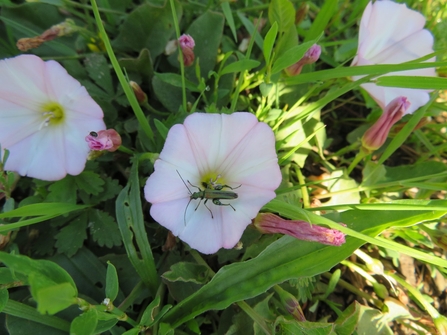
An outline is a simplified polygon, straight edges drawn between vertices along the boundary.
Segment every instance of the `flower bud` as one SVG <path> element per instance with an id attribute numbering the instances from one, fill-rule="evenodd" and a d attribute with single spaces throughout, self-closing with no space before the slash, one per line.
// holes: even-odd
<path id="1" fill-rule="evenodd" d="M 191 36 L 187 34 L 184 34 L 179 37 L 178 41 L 181 48 L 182 49 L 186 48 L 193 49 L 194 49 L 195 45 L 195 41 L 194 40 Z"/>
<path id="2" fill-rule="evenodd" d="M 129 83 L 134 92 L 135 95 L 139 104 L 143 104 L 147 102 L 147 96 L 145 93 L 137 83 L 133 81 L 129 81 Z"/>
<path id="3" fill-rule="evenodd" d="M 289 313 L 298 321 L 302 322 L 306 321 L 305 317 L 298 300 L 290 293 L 281 288 L 279 285 L 275 285 L 274 289 L 279 296 L 282 304 L 283 304 L 288 313 Z"/>
<path id="4" fill-rule="evenodd" d="M 309 64 L 315 63 L 319 58 L 321 54 L 321 48 L 319 45 L 315 44 L 314 45 L 310 47 L 301 59 L 296 63 L 292 65 L 285 70 L 288 75 L 292 76 L 300 74 L 301 71 L 304 65 Z"/>
<path id="5" fill-rule="evenodd" d="M 401 96 L 391 101 L 385 108 L 383 113 L 373 126 L 370 127 L 365 133 L 362 138 L 362 144 L 364 151 L 371 152 L 376 150 L 382 146 L 386 140 L 389 132 L 391 128 L 396 122 L 400 120 L 405 113 L 405 111 L 409 108 L 410 104 L 406 97 Z"/>
<path id="6" fill-rule="evenodd" d="M 185 66 L 191 66 L 194 62 L 195 57 L 194 52 L 193 50 L 195 46 L 195 42 L 193 38 L 189 35 L 185 34 L 183 34 L 179 39 L 178 41 L 182 51 L 183 58 L 183 62 Z"/>
<path id="7" fill-rule="evenodd" d="M 318 242 L 324 244 L 334 246 L 339 246 L 345 243 L 345 235 L 339 231 L 332 229 L 310 224 L 308 222 L 296 220 L 286 220 L 280 217 L 270 213 L 259 213 L 254 222 L 254 226 L 261 232 L 265 234 L 270 234 L 279 233 L 289 235 L 301 240 Z"/>
<path id="8" fill-rule="evenodd" d="M 113 152 L 117 150 L 121 144 L 121 138 L 119 134 L 113 129 L 109 129 L 105 130 L 102 130 L 98 132 L 90 132 L 90 134 L 86 136 L 85 140 L 86 140 L 88 144 L 90 149 L 94 151 L 101 151 L 106 150 L 110 152 Z"/>

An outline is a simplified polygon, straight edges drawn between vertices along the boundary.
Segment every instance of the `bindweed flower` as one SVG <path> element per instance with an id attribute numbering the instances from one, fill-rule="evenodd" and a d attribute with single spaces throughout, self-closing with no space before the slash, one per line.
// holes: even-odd
<path id="1" fill-rule="evenodd" d="M 365 133 L 362 138 L 362 146 L 367 152 L 371 152 L 376 150 L 382 146 L 385 142 L 388 136 L 390 130 L 393 125 L 402 118 L 402 117 L 411 105 L 406 97 L 397 97 L 388 104 L 385 109 L 383 113 L 380 117 Z"/>
<path id="2" fill-rule="evenodd" d="M 195 46 L 195 41 L 190 35 L 184 34 L 179 37 L 178 41 L 183 55 L 183 62 L 185 66 L 191 66 L 194 62 L 195 57 L 194 52 L 193 50 Z"/>
<path id="3" fill-rule="evenodd" d="M 4 167 L 5 170 L 15 171 L 21 175 L 50 181 L 62 179 L 68 174 L 75 175 L 79 174 L 83 171 L 89 152 L 89 148 L 83 137 L 92 130 L 97 131 L 105 129 L 102 110 L 99 106 L 89 95 L 86 90 L 77 80 L 70 76 L 60 64 L 54 61 L 44 61 L 35 55 L 22 55 L 0 61 L 0 143 L 2 150 L 0 154 L 0 160 L 4 153 L 2 149 L 8 149 L 10 153 L 9 157 Z"/>
<path id="4" fill-rule="evenodd" d="M 423 28 L 425 24 L 425 19 L 423 15 L 411 9 L 407 8 L 405 4 L 399 4 L 391 1 L 383 0 L 368 4 L 362 16 L 360 24 L 358 50 L 351 66 L 357 66 L 379 64 L 397 64 L 417 59 L 433 52 L 433 37 L 429 31 Z M 387 87 L 378 86 L 373 83 L 367 83 L 361 85 L 379 105 L 383 109 L 391 103 L 396 97 L 405 96 L 412 105 L 404 112 L 409 115 L 428 102 L 430 90 Z M 411 76 L 436 76 L 434 68 L 428 68 L 406 71 L 402 71 L 386 74 L 388 75 Z M 359 79 L 363 76 L 353 76 L 354 81 Z M 433 62 L 436 58 L 432 58 L 426 62 Z"/>
<path id="5" fill-rule="evenodd" d="M 281 175 L 277 160 L 274 134 L 268 125 L 258 121 L 254 115 L 244 112 L 239 112 L 230 115 L 195 113 L 187 117 L 183 124 L 174 125 L 169 132 L 163 149 L 154 165 L 154 172 L 148 179 L 144 189 L 146 200 L 152 203 L 150 213 L 155 220 L 193 248 L 210 255 L 221 248 L 231 248 L 236 245 L 246 227 L 256 215 L 262 206 L 275 197 L 275 190 L 281 182 Z"/>
<path id="6" fill-rule="evenodd" d="M 292 220 L 286 220 L 280 217 L 270 213 L 259 213 L 253 223 L 256 228 L 261 232 L 265 234 L 273 234 L 278 233 L 292 236 L 301 240 L 318 242 L 326 245 L 339 246 L 345 243 L 345 235 L 341 232 L 337 230 L 314 225 L 304 221 Z"/>
<path id="7" fill-rule="evenodd" d="M 121 137 L 114 129 L 106 129 L 108 130 L 103 130 L 96 132 L 91 132 L 85 137 L 85 141 L 87 142 L 90 149 L 94 151 L 101 151 L 106 150 L 110 152 L 116 151 L 120 146 L 122 142 Z"/>
<path id="8" fill-rule="evenodd" d="M 285 70 L 288 75 L 293 76 L 300 74 L 304 65 L 308 64 L 312 64 L 316 62 L 319 58 L 321 54 L 321 48 L 319 45 L 315 44 L 309 48 L 304 55 L 302 59 L 301 59 L 296 63 L 292 65 Z"/>

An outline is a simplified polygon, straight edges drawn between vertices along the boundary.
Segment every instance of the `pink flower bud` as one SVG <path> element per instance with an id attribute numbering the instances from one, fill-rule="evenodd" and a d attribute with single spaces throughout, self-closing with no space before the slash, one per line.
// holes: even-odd
<path id="1" fill-rule="evenodd" d="M 345 235 L 339 231 L 311 224 L 305 221 L 293 220 L 287 220 L 270 213 L 261 213 L 255 218 L 254 223 L 255 227 L 264 234 L 270 234 L 279 233 L 292 236 L 298 239 L 308 241 L 313 241 L 328 245 L 339 246 L 345 243 Z"/>
<path id="2" fill-rule="evenodd" d="M 183 49 L 185 48 L 194 49 L 195 45 L 195 41 L 194 40 L 191 36 L 187 34 L 184 34 L 180 36 L 178 40 L 181 48 Z"/>
<path id="3" fill-rule="evenodd" d="M 299 61 L 285 70 L 288 75 L 292 76 L 300 74 L 301 71 L 304 65 L 309 64 L 315 63 L 319 58 L 321 54 L 321 48 L 319 45 L 315 44 L 313 46 L 309 48 L 307 52 L 304 55 Z"/>
<path id="4" fill-rule="evenodd" d="M 113 129 L 108 129 L 106 130 L 102 130 L 98 132 L 91 131 L 89 135 L 87 135 L 85 139 L 88 143 L 90 149 L 94 151 L 99 151 L 106 150 L 112 152 L 117 150 L 121 144 L 121 138 L 119 134 Z"/>
<path id="5" fill-rule="evenodd" d="M 398 121 L 402 118 L 408 108 L 409 108 L 410 104 L 406 97 L 397 97 L 388 104 L 385 108 L 384 112 L 374 125 L 369 128 L 365 133 L 362 138 L 362 144 L 364 149 L 371 152 L 381 147 L 384 143 L 392 126 Z"/>
<path id="6" fill-rule="evenodd" d="M 275 285 L 274 288 L 277 294 L 279 295 L 281 302 L 284 306 L 288 313 L 289 313 L 298 321 L 302 322 L 306 321 L 305 317 L 298 300 L 290 293 L 283 289 L 278 285 Z"/>
<path id="7" fill-rule="evenodd" d="M 189 35 L 185 34 L 183 34 L 179 39 L 178 41 L 182 51 L 183 57 L 183 62 L 185 66 L 191 66 L 194 62 L 195 57 L 193 49 L 194 49 L 195 45 L 194 39 Z"/>

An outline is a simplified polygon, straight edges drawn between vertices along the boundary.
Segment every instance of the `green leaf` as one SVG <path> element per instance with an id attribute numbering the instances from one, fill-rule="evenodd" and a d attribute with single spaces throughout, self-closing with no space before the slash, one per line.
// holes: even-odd
<path id="1" fill-rule="evenodd" d="M 84 64 L 89 76 L 94 82 L 111 96 L 115 95 L 114 94 L 114 89 L 109 65 L 104 55 L 97 53 L 92 53 L 87 55 L 85 59 Z"/>
<path id="2" fill-rule="evenodd" d="M 179 74 L 171 73 L 155 73 L 155 77 L 156 76 L 164 82 L 176 87 L 182 87 L 182 78 Z M 192 92 L 200 92 L 200 91 L 197 87 L 197 85 L 188 80 L 185 80 L 185 87 Z"/>
<path id="3" fill-rule="evenodd" d="M 417 63 L 389 64 L 343 67 L 332 69 L 317 71 L 310 73 L 303 73 L 298 76 L 291 77 L 284 80 L 285 83 L 292 85 L 296 85 L 304 83 L 312 82 L 325 81 L 329 79 L 367 75 L 382 75 L 387 73 L 411 70 L 423 68 L 430 68 L 443 67 L 447 66 L 447 61 L 443 62 Z"/>
<path id="4" fill-rule="evenodd" d="M 37 290 L 34 296 L 35 300 L 38 302 L 38 306 L 37 310 L 43 314 L 47 313 L 52 315 L 63 310 L 76 303 L 76 291 L 71 284 L 66 282 L 61 284 L 48 286 L 48 283 L 43 284 L 47 287 L 43 287 Z M 29 277 L 29 282 L 32 288 L 34 285 L 43 283 L 41 275 L 38 273 L 31 273 Z"/>
<path id="5" fill-rule="evenodd" d="M 146 49 L 142 49 L 138 57 L 139 58 L 123 58 L 119 60 L 120 66 L 124 68 L 127 73 L 132 72 L 136 72 L 141 74 L 144 82 L 150 83 L 152 79 L 154 73 L 153 62 L 149 50 L 145 48 Z"/>
<path id="6" fill-rule="evenodd" d="M 247 71 L 252 69 L 260 65 L 260 62 L 255 60 L 247 59 L 243 59 L 232 63 L 224 67 L 220 73 L 222 75 L 230 73 L 239 72 L 241 72 L 247 70 Z"/>
<path id="7" fill-rule="evenodd" d="M 172 265 L 169 271 L 166 272 L 161 276 L 165 279 L 171 282 L 181 281 L 184 282 L 191 282 L 199 284 L 203 284 L 209 281 L 211 277 L 208 267 L 195 263 L 183 262 L 179 262 Z"/>
<path id="8" fill-rule="evenodd" d="M 349 307 L 345 309 L 341 315 L 340 314 L 335 323 L 336 327 L 335 330 L 338 335 L 349 335 L 353 334 L 358 322 L 360 311 L 360 304 L 355 300 Z"/>
<path id="9" fill-rule="evenodd" d="M 106 281 L 106 297 L 110 299 L 113 302 L 116 298 L 118 294 L 119 290 L 119 282 L 118 278 L 117 271 L 114 265 L 108 261 L 107 264 L 108 264 L 107 268 Z"/>
<path id="10" fill-rule="evenodd" d="M 436 77 L 414 76 L 383 76 L 376 79 L 375 82 L 378 86 L 407 88 L 416 89 L 447 90 L 447 78 Z"/>
<path id="11" fill-rule="evenodd" d="M 84 191 L 88 194 L 97 195 L 104 190 L 103 186 L 105 183 L 101 176 L 91 171 L 84 171 L 79 175 L 74 177 L 78 188 Z"/>
<path id="12" fill-rule="evenodd" d="M 266 64 L 270 64 L 270 59 L 272 52 L 273 47 L 277 36 L 278 30 L 278 25 L 276 21 L 275 21 L 267 33 L 264 40 L 263 48 L 263 52 Z"/>
<path id="13" fill-rule="evenodd" d="M 90 206 L 74 205 L 63 203 L 56 203 L 47 203 L 33 204 L 21 207 L 5 213 L 0 213 L 0 219 L 13 218 L 30 216 L 49 215 L 61 215 L 66 214 L 71 212 L 89 207 Z"/>
<path id="14" fill-rule="evenodd" d="M 2 312 L 8 315 L 7 320 L 7 325 L 8 329 L 13 328 L 20 330 L 24 334 L 39 334 L 40 327 L 35 326 L 46 325 L 46 330 L 54 330 L 56 329 L 64 331 L 63 333 L 59 332 L 55 332 L 55 334 L 62 334 L 66 335 L 69 330 L 70 325 L 69 322 L 58 317 L 40 314 L 35 308 L 10 299 L 6 305 Z M 41 334 L 54 334 L 47 332 L 41 332 Z M 25 324 L 23 320 L 29 320 Z M 17 317 L 18 318 L 9 317 L 11 316 Z M 15 323 L 15 325 L 11 324 Z"/>
<path id="15" fill-rule="evenodd" d="M 235 25 L 234 20 L 230 6 L 230 2 L 228 1 L 224 1 L 221 3 L 221 7 L 226 19 L 228 25 L 233 35 L 234 40 L 237 41 L 237 36 L 236 29 Z"/>
<path id="16" fill-rule="evenodd" d="M 288 0 L 272 0 L 269 6 L 268 15 L 270 23 L 273 27 L 274 22 L 278 24 L 278 31 L 282 33 L 290 29 L 290 27 L 294 26 L 295 20 L 295 9 L 292 3 Z"/>
<path id="17" fill-rule="evenodd" d="M 249 32 L 250 36 L 254 36 L 255 40 L 255 42 L 262 51 L 263 45 L 263 39 L 252 22 L 252 21 L 247 18 L 244 14 L 239 11 L 238 10 L 237 14 L 242 23 L 247 30 Z"/>
<path id="18" fill-rule="evenodd" d="M 327 27 L 327 26 L 331 19 L 338 11 L 338 1 L 334 0 L 332 1 L 324 1 L 322 6 L 320 10 L 305 37 L 304 43 L 305 42 L 316 39 L 317 37 L 322 35 Z"/>
<path id="19" fill-rule="evenodd" d="M 67 272 L 55 263 L 45 260 L 33 260 L 28 257 L 20 255 L 14 255 L 0 252 L 0 260 L 13 271 L 26 275 L 31 289 L 31 293 L 38 306 L 38 311 L 42 313 L 46 312 L 53 314 L 58 312 L 66 308 L 72 304 L 76 303 L 77 290 L 73 280 Z"/>
<path id="20" fill-rule="evenodd" d="M 72 322 L 70 328 L 70 335 L 91 335 L 96 334 L 95 329 L 98 322 L 98 318 L 96 310 L 90 309 L 75 318 Z"/>
<path id="21" fill-rule="evenodd" d="M 74 178 L 72 176 L 68 176 L 60 180 L 55 182 L 49 186 L 49 193 L 46 199 L 47 202 L 63 202 L 72 204 L 76 204 L 77 198 L 77 189 Z"/>
<path id="22" fill-rule="evenodd" d="M 88 220 L 86 211 L 77 217 L 66 226 L 60 230 L 58 234 L 55 236 L 56 240 L 55 246 L 58 250 L 59 253 L 64 253 L 70 257 L 74 255 L 83 245 L 84 241 L 87 237 L 87 233 L 86 232 Z"/>
<path id="23" fill-rule="evenodd" d="M 132 166 L 131 172 L 128 184 L 120 193 L 116 201 L 116 215 L 117 221 L 128 257 L 141 279 L 150 289 L 153 296 L 157 290 L 159 280 L 151 248 L 147 236 L 143 215 L 138 174 L 138 157 L 136 157 Z"/>
<path id="24" fill-rule="evenodd" d="M 293 319 L 286 319 L 282 316 L 277 319 L 275 323 L 275 327 L 278 327 L 280 334 L 287 335 L 336 335 L 335 330 L 334 324 L 330 323 L 318 322 L 311 322 L 307 321 L 303 322 L 299 322 Z"/>
<path id="25" fill-rule="evenodd" d="M 158 294 L 155 299 L 147 306 L 142 316 L 140 321 L 140 325 L 146 326 L 150 326 L 154 322 L 155 318 L 154 314 L 154 310 L 159 308 L 160 306 L 160 297 Z"/>
<path id="26" fill-rule="evenodd" d="M 101 247 L 105 246 L 109 248 L 116 246 L 120 246 L 122 242 L 118 226 L 114 218 L 107 213 L 100 210 L 93 210 L 89 212 L 89 223 L 90 233 L 94 241 Z"/>
<path id="27" fill-rule="evenodd" d="M 160 121 L 158 119 L 154 119 L 154 124 L 157 129 L 163 140 L 166 140 L 169 129 Z"/>
<path id="28" fill-rule="evenodd" d="M 280 57 L 277 58 L 273 65 L 272 74 L 277 73 L 299 61 L 304 55 L 309 48 L 315 43 L 314 39 L 313 41 L 307 42 L 291 48 L 283 53 Z"/>
<path id="29" fill-rule="evenodd" d="M 139 52 L 145 48 L 149 50 L 152 58 L 154 59 L 162 53 L 167 43 L 175 31 L 172 16 L 172 11 L 169 0 L 164 7 L 160 8 L 147 3 L 137 7 L 127 16 L 124 22 L 120 27 L 120 33 L 112 45 L 117 49 L 125 51 L 130 51 Z M 179 20 L 182 15 L 182 7 L 180 3 L 175 0 L 175 7 Z"/>
<path id="30" fill-rule="evenodd" d="M 5 308 L 9 299 L 9 294 L 7 289 L 5 288 L 1 288 L 0 291 L 0 313 Z"/>
<path id="31" fill-rule="evenodd" d="M 284 236 L 270 245 L 256 258 L 243 262 L 235 263 L 222 267 L 209 283 L 205 285 L 195 293 L 183 300 L 166 314 L 162 321 L 171 323 L 174 327 L 208 310 L 225 308 L 234 302 L 251 298 L 265 292 L 272 286 L 293 278 L 314 276 L 327 271 L 351 254 L 356 249 L 365 242 L 359 239 L 348 236 L 345 244 L 339 247 L 326 246 L 316 243 L 300 241 L 288 236 Z M 349 231 L 362 232 L 366 237 L 375 236 L 388 227 L 395 225 L 410 225 L 426 220 L 432 220 L 438 218 L 447 213 L 447 205 L 445 210 L 434 212 L 430 210 L 422 211 L 408 211 L 390 212 L 381 210 L 375 211 L 347 210 L 335 217 L 336 222 L 342 222 L 350 227 Z M 330 223 L 324 218 L 300 209 L 295 206 L 274 200 L 264 207 L 283 216 L 298 220 L 305 220 L 312 223 Z M 332 221 L 331 228 L 339 227 L 342 232 L 343 226 Z M 371 238 L 372 243 L 380 240 Z M 440 259 L 437 264 L 445 264 Z"/>

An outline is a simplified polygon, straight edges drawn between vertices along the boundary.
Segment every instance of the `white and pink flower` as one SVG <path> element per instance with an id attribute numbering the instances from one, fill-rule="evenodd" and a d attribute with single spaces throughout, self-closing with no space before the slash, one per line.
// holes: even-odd
<path id="1" fill-rule="evenodd" d="M 405 5 L 386 0 L 379 0 L 368 4 L 361 18 L 359 35 L 358 52 L 350 66 L 357 66 L 379 64 L 398 64 L 410 61 L 433 53 L 433 36 L 428 30 L 424 29 L 425 19 L 423 15 L 409 8 Z M 379 105 L 383 109 L 398 97 L 406 97 L 411 105 L 404 113 L 410 114 L 428 102 L 430 90 L 378 86 L 372 82 L 361 85 Z M 435 68 L 428 68 L 390 73 L 386 75 L 413 76 L 436 76 Z M 363 76 L 353 76 L 354 81 L 359 79 Z M 426 62 L 432 62 L 436 59 L 433 57 Z"/>
<path id="2" fill-rule="evenodd" d="M 84 138 L 91 131 L 97 131 L 105 129 L 102 110 L 99 106 L 89 95 L 86 90 L 77 80 L 70 76 L 60 64 L 54 61 L 44 61 L 35 55 L 22 55 L 0 61 L 0 143 L 1 147 L 0 158 L 4 155 L 3 149 L 8 149 L 10 153 L 9 157 L 4 167 L 5 170 L 15 171 L 21 175 L 50 181 L 62 179 L 68 174 L 75 175 L 80 174 L 83 170 L 90 150 Z"/>
<path id="3" fill-rule="evenodd" d="M 231 248 L 235 246 L 246 227 L 258 213 L 262 206 L 275 197 L 275 190 L 282 180 L 275 149 L 275 139 L 272 129 L 266 124 L 258 121 L 254 115 L 244 112 L 239 112 L 230 115 L 197 113 L 188 116 L 182 124 L 177 124 L 170 129 L 163 149 L 154 166 L 155 172 L 149 177 L 144 190 L 146 200 L 152 203 L 150 213 L 155 220 L 193 248 L 205 254 L 213 253 L 222 248 Z M 205 199 L 192 199 L 191 194 L 207 189 L 214 191 L 227 191 L 237 193 L 237 198 L 220 200 L 222 204 L 230 204 L 226 206 L 215 205 L 210 198 L 205 205 Z M 220 189 L 224 184 L 230 187 Z"/>

